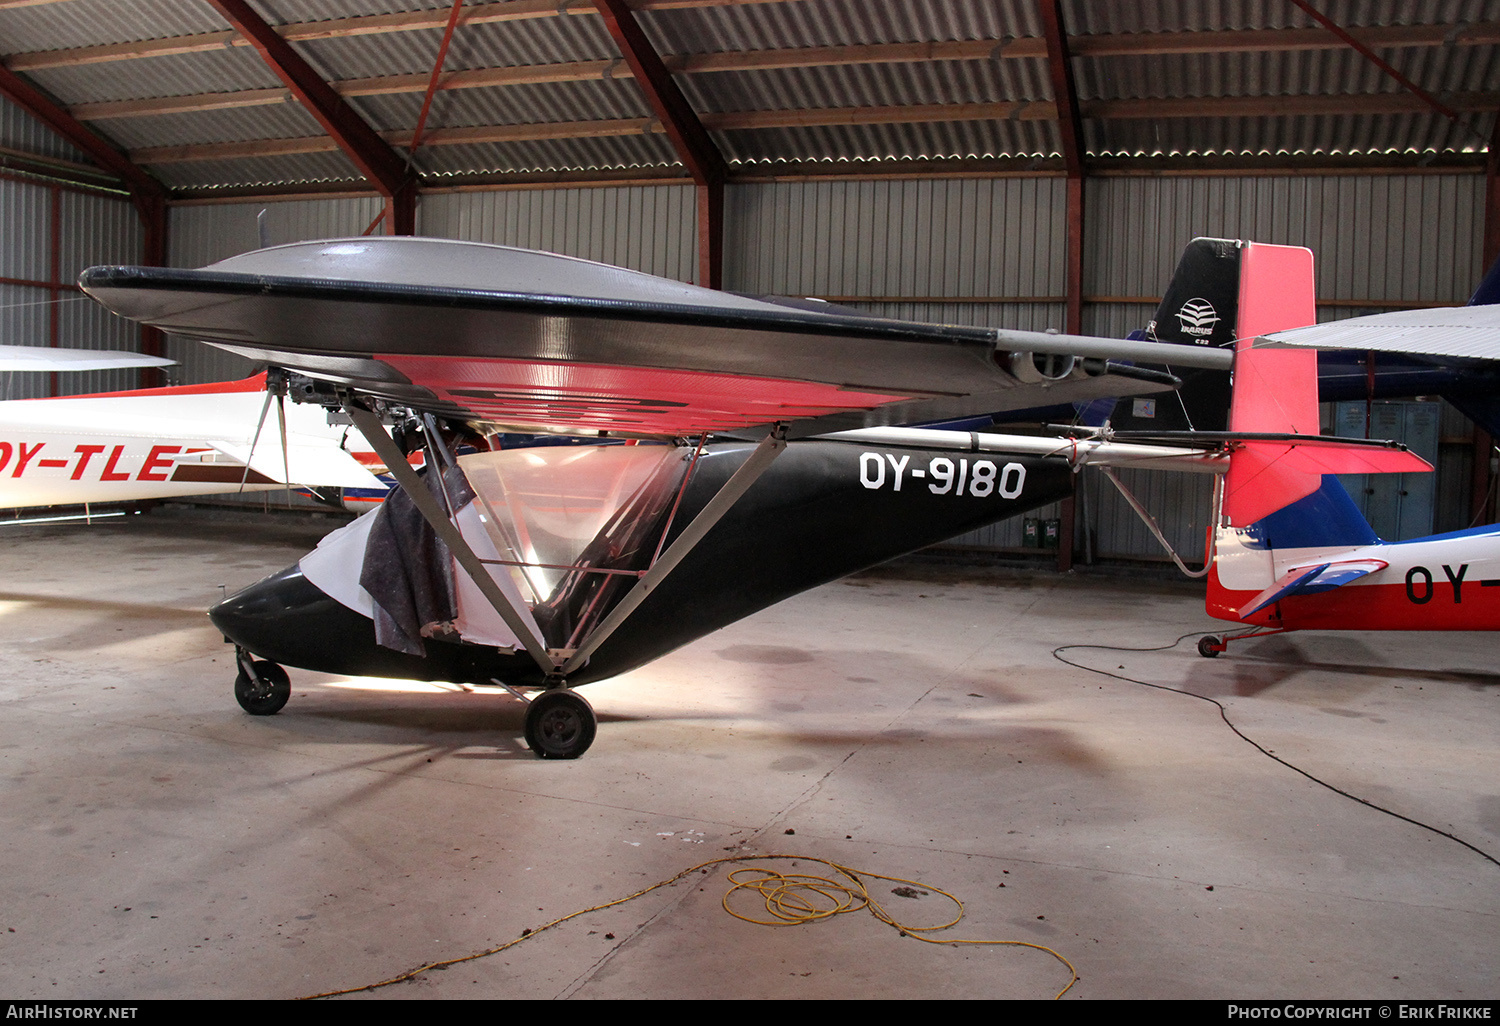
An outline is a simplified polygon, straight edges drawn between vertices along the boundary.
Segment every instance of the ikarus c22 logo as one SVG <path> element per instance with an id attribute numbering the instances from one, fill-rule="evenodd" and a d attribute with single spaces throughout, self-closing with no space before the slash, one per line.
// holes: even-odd
<path id="1" fill-rule="evenodd" d="M 1211 335 L 1216 324 L 1220 319 L 1212 304 L 1204 298 L 1193 298 L 1184 303 L 1176 315 L 1179 321 L 1182 331 L 1186 334 L 1202 337 Z"/>

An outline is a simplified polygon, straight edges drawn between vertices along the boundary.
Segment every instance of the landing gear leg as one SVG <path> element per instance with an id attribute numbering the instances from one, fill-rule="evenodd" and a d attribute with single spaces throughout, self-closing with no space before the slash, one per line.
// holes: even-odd
<path id="1" fill-rule="evenodd" d="M 1211 635 L 1199 639 L 1197 646 L 1199 654 L 1206 658 L 1214 658 L 1226 651 L 1230 642 L 1290 632 L 1296 628 L 1273 628 L 1258 627 L 1236 634 L 1216 637 Z"/>
<path id="2" fill-rule="evenodd" d="M 563 686 L 542 692 L 529 702 L 525 718 L 525 738 L 528 745 L 541 759 L 576 759 L 588 749 L 594 740 L 597 728 L 597 718 L 589 703 L 575 692 Z"/>
<path id="3" fill-rule="evenodd" d="M 234 684 L 234 694 L 239 705 L 249 714 L 263 716 L 275 714 L 286 704 L 290 696 L 290 685 L 289 678 L 284 669 L 276 663 L 264 660 L 253 660 L 249 652 L 236 646 L 236 659 L 240 669 Z"/>

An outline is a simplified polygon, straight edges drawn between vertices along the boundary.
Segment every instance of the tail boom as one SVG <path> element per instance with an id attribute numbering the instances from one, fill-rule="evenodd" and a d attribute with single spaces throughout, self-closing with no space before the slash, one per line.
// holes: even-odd
<path id="1" fill-rule="evenodd" d="M 1207 612 L 1218 619 L 1286 630 L 1500 630 L 1500 525 L 1397 543 L 1381 543 L 1335 552 L 1322 548 L 1259 549 L 1246 543 L 1245 532 L 1221 533 L 1215 568 L 1210 575 Z M 1315 586 L 1296 590 L 1281 583 L 1296 579 L 1325 564 L 1329 567 L 1307 582 Z M 1336 584 L 1327 577 L 1342 570 L 1348 575 Z M 1272 574 L 1276 582 L 1269 590 L 1260 585 Z M 1333 586 L 1320 591 L 1314 583 L 1320 578 Z M 1280 584 L 1285 593 L 1269 595 Z"/>

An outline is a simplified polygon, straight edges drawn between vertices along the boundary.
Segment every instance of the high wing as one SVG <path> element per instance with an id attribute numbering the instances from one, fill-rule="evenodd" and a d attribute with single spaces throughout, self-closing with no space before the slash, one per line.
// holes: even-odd
<path id="1" fill-rule="evenodd" d="M 790 438 L 844 429 L 942 419 L 1113 395 L 1161 391 L 1172 385 L 1109 360 L 1164 360 L 1161 345 L 1041 333 L 907 322 L 795 307 L 711 290 L 565 256 L 483 244 L 404 237 L 378 237 L 302 243 L 246 253 L 199 270 L 96 266 L 80 276 L 86 292 L 124 316 L 327 382 L 444 416 L 522 430 L 669 437 L 761 429 L 780 423 Z M 1183 366 L 1228 367 L 1227 353 L 1183 345 L 1169 359 Z"/>
<path id="2" fill-rule="evenodd" d="M 1324 349 L 1347 349 L 1490 360 L 1500 359 L 1500 305 L 1477 305 L 1460 307 L 1407 310 L 1347 319 L 1267 334 L 1267 341 L 1289 346 Z"/>
<path id="3" fill-rule="evenodd" d="M 74 372 L 172 366 L 176 361 L 133 352 L 113 350 L 84 350 L 37 346 L 0 345 L 0 372 Z"/>

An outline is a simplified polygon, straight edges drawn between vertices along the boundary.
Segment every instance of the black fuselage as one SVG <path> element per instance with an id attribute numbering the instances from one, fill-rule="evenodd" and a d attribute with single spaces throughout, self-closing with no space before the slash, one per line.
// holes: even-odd
<path id="1" fill-rule="evenodd" d="M 568 681 L 573 686 L 621 674 L 790 596 L 892 558 L 1063 498 L 1070 493 L 1070 468 L 1066 461 L 992 453 L 887 448 L 815 440 L 790 443 L 756 482 Z M 500 680 L 516 686 L 541 685 L 546 678 L 530 655 L 471 644 L 426 640 L 426 656 L 406 655 L 376 644 L 373 621 L 326 596 L 293 567 L 241 591 L 209 611 L 227 638 L 258 656 L 291 666 L 334 673 L 474 683 Z M 755 448 L 748 442 L 709 445 L 694 469 L 668 533 L 668 544 L 682 532 Z M 610 605 L 620 600 L 628 589 L 628 579 L 609 596 Z"/>

